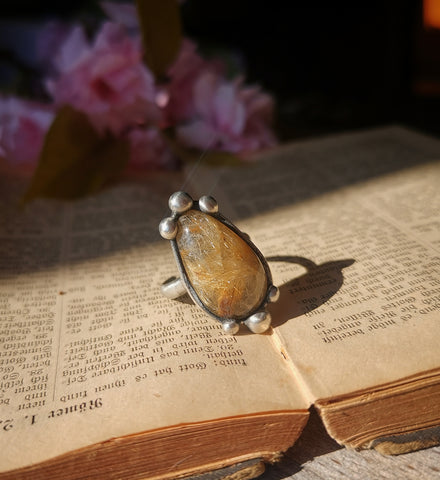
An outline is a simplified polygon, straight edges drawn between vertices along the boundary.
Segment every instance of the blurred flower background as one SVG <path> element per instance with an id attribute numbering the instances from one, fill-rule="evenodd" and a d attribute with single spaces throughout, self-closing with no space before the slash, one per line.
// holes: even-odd
<path id="1" fill-rule="evenodd" d="M 244 162 L 251 153 L 276 145 L 277 141 L 271 125 L 274 105 L 273 98 L 256 85 L 249 86 L 238 69 L 231 73 L 226 60 L 217 56 L 206 57 L 200 54 L 197 44 L 182 34 L 180 7 L 178 0 L 140 0 L 135 3 L 100 2 L 102 16 L 95 15 L 92 28 L 74 17 L 68 21 L 54 18 L 36 24 L 32 33 L 33 49 L 29 43 L 24 48 L 34 51 L 30 63 L 23 62 L 26 67 L 35 69 L 27 94 L 35 92 L 30 99 L 16 93 L 2 96 L 0 100 L 0 156 L 3 162 L 33 173 L 34 177 L 27 199 L 42 195 L 61 197 L 73 197 L 96 190 L 125 169 L 176 169 L 184 159 L 195 158 L 205 151 L 229 153 Z M 15 49 L 14 53 L 19 57 L 22 51 Z"/>
<path id="2" fill-rule="evenodd" d="M 358 2 L 289 2 L 169 0 L 46 2 L 37 5 L 19 0 L 3 7 L 0 25 L 0 163 L 31 176 L 29 199 L 39 195 L 73 197 L 92 192 L 123 172 L 146 172 L 157 169 L 175 169 L 209 151 L 208 162 L 250 162 L 254 154 L 283 141 L 337 131 L 399 122 L 437 135 L 440 131 L 439 113 L 440 83 L 440 23 L 435 21 L 436 0 L 397 0 Z"/>

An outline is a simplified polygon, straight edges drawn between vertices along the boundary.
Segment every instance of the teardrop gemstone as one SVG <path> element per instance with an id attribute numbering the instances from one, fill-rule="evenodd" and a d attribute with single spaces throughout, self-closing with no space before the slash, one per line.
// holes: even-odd
<path id="1" fill-rule="evenodd" d="M 233 319 L 240 319 L 244 318 L 256 309 L 263 301 L 267 291 L 267 279 L 264 267 L 253 249 L 239 236 L 224 224 L 213 217 L 197 210 L 190 210 L 179 217 L 176 241 L 187 276 L 200 300 L 210 312 L 217 316 Z"/>

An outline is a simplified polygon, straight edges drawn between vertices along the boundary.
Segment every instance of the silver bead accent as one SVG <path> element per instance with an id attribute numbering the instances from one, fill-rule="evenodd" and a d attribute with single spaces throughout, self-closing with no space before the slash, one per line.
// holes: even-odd
<path id="1" fill-rule="evenodd" d="M 218 204 L 216 200 L 213 197 L 209 196 L 202 196 L 199 200 L 199 206 L 200 210 L 206 213 L 214 213 L 218 212 Z"/>
<path id="2" fill-rule="evenodd" d="M 168 204 L 170 209 L 174 212 L 178 213 L 182 213 L 188 210 L 192 207 L 193 203 L 192 197 L 185 192 L 179 191 L 174 193 L 170 196 Z"/>
<path id="3" fill-rule="evenodd" d="M 161 236 L 165 239 L 170 240 L 175 238 L 177 234 L 177 224 L 175 220 L 171 217 L 166 217 L 160 222 L 159 227 L 159 232 Z"/>
<path id="4" fill-rule="evenodd" d="M 236 334 L 239 330 L 239 324 L 233 320 L 227 320 L 222 322 L 222 326 L 223 330 L 226 334 L 232 335 Z"/>
<path id="5" fill-rule="evenodd" d="M 271 322 L 271 317 L 269 313 L 264 311 L 255 313 L 251 316 L 244 322 L 249 329 L 254 333 L 263 333 L 269 329 Z"/>
<path id="6" fill-rule="evenodd" d="M 278 301 L 280 294 L 279 288 L 275 287 L 277 286 L 272 285 L 269 290 L 268 295 L 268 302 L 273 302 L 271 303 Z"/>

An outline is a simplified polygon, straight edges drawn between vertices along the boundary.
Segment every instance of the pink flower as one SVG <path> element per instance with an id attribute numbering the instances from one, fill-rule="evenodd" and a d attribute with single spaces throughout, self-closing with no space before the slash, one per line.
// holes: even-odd
<path id="1" fill-rule="evenodd" d="M 129 166 L 133 169 L 141 169 L 145 168 L 154 169 L 171 169 L 177 167 L 177 161 L 164 140 L 158 129 L 154 128 L 141 129 L 137 128 L 129 132 L 127 136 L 130 143 L 130 155 Z"/>
<path id="2" fill-rule="evenodd" d="M 273 102 L 270 96 L 261 92 L 258 87 L 251 87 L 243 88 L 241 79 L 231 83 L 211 73 L 207 73 L 200 76 L 194 87 L 193 98 L 194 118 L 185 124 L 177 128 L 178 139 L 185 145 L 202 149 L 218 149 L 238 153 L 250 152 L 276 145 L 276 140 L 269 126 L 273 110 Z"/>
<path id="3" fill-rule="evenodd" d="M 165 87 L 167 98 L 166 102 L 162 101 L 162 105 L 164 109 L 165 121 L 168 125 L 173 125 L 189 118 L 195 114 L 193 95 L 194 87 L 200 76 L 209 72 L 213 74 L 219 75 L 223 73 L 225 69 L 224 63 L 219 60 L 205 61 L 197 52 L 197 46 L 188 39 L 184 39 L 179 53 L 175 61 L 168 70 L 169 83 Z"/>
<path id="4" fill-rule="evenodd" d="M 57 106 L 68 104 L 81 111 L 87 113 L 92 122 L 98 130 L 110 129 L 116 135 L 131 126 L 141 124 L 157 124 L 160 118 L 160 112 L 154 102 L 156 93 L 153 74 L 143 65 L 140 38 L 128 36 L 122 26 L 107 22 L 103 24 L 92 45 L 87 42 L 83 30 L 79 27 L 74 28 L 69 36 L 59 50 L 55 63 L 60 76 L 47 82 L 47 87 Z"/>
<path id="5" fill-rule="evenodd" d="M 27 166 L 35 164 L 37 161 L 43 145 L 45 135 L 51 124 L 55 114 L 45 105 L 18 99 L 13 97 L 0 99 L 0 157 L 5 159 L 8 162 L 17 166 Z"/>

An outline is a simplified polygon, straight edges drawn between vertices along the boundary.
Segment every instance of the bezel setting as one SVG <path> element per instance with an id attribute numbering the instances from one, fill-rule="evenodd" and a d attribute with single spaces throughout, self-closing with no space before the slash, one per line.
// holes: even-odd
<path id="1" fill-rule="evenodd" d="M 218 205 L 215 199 L 209 196 L 204 196 L 195 202 L 186 192 L 176 192 L 170 198 L 169 205 L 172 209 L 172 216 L 162 220 L 159 229 L 161 236 L 170 241 L 172 249 L 183 285 L 193 301 L 208 314 L 221 323 L 225 333 L 234 334 L 238 332 L 241 323 L 246 324 L 253 333 L 263 333 L 269 329 L 271 320 L 270 315 L 265 309 L 267 303 L 277 301 L 280 292 L 277 287 L 273 285 L 271 272 L 265 257 L 250 239 L 248 235 L 240 230 L 228 219 L 218 212 Z M 190 210 L 196 210 L 212 217 L 229 229 L 248 245 L 262 265 L 266 279 L 266 290 L 262 296 L 261 302 L 249 311 L 242 315 L 220 316 L 211 310 L 200 298 L 190 281 L 184 265 L 176 238 L 178 229 L 178 218 Z M 162 285 L 162 292 L 171 298 L 175 298 L 171 292 L 178 291 L 175 287 L 167 289 L 167 281 Z M 172 222 L 176 227 L 172 236 L 169 230 Z M 162 227 L 164 221 L 168 228 Z M 175 199 L 185 199 L 179 202 Z"/>

